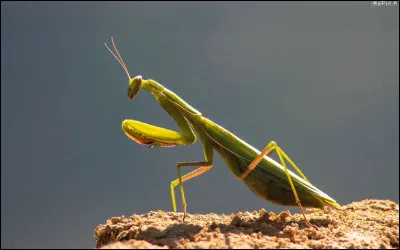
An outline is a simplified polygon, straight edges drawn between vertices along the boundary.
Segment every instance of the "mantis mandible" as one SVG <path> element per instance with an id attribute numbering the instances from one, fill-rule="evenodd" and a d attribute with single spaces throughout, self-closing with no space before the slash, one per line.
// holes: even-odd
<path id="1" fill-rule="evenodd" d="M 276 204 L 288 206 L 298 206 L 308 226 L 318 228 L 308 221 L 302 207 L 322 208 L 326 206 L 340 208 L 339 204 L 333 199 L 315 187 L 281 148 L 272 140 L 261 152 L 221 126 L 206 118 L 198 111 L 177 95 L 152 79 L 145 80 L 139 75 L 132 78 L 118 50 L 115 45 L 113 37 L 111 37 L 116 54 L 105 44 L 107 48 L 120 64 L 129 78 L 128 97 L 131 101 L 137 95 L 140 89 L 148 91 L 152 94 L 162 107 L 176 122 L 182 132 L 178 132 L 133 120 L 127 119 L 122 122 L 122 131 L 135 142 L 151 147 L 174 147 L 178 145 L 187 145 L 194 144 L 197 139 L 194 130 L 201 140 L 204 157 L 204 161 L 192 162 L 179 162 L 177 166 L 178 178 L 170 183 L 170 189 L 173 209 L 176 213 L 176 204 L 174 188 L 179 184 L 181 193 L 182 203 L 184 213 L 183 220 L 185 219 L 187 207 L 184 191 L 183 182 L 210 170 L 213 165 L 213 158 L 214 150 L 222 157 L 235 177 L 245 182 L 252 192 L 261 198 Z M 187 166 L 200 167 L 182 177 L 181 168 Z M 301 177 L 287 169 L 285 159 L 296 171 Z M 277 153 L 281 164 L 269 157 L 273 152 Z"/>

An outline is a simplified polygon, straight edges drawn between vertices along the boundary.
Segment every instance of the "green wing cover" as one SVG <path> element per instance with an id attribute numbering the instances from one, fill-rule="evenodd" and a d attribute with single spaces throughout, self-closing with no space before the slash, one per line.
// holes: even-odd
<path id="1" fill-rule="evenodd" d="M 205 118 L 206 122 L 204 124 L 207 135 L 217 144 L 238 157 L 250 163 L 258 156 L 261 152 L 221 126 Z M 285 171 L 283 166 L 268 156 L 264 156 L 256 168 L 260 167 L 269 172 L 269 173 L 273 179 L 283 179 L 279 183 L 290 189 L 290 185 Z M 322 198 L 325 202 L 334 207 L 340 206 L 330 197 L 317 188 L 288 169 L 290 175 L 297 191 L 298 188 L 311 193 L 315 196 Z"/>

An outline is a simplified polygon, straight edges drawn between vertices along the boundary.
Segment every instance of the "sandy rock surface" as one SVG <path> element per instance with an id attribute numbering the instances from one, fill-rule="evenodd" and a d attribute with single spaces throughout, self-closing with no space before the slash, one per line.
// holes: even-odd
<path id="1" fill-rule="evenodd" d="M 327 208 L 323 209 L 305 209 L 307 217 L 312 224 L 318 226 L 318 230 L 308 227 L 305 223 L 301 214 L 291 215 L 289 211 L 284 211 L 277 215 L 272 212 L 268 212 L 263 209 L 252 212 L 241 212 L 229 215 L 219 214 L 189 214 L 182 224 L 182 213 L 178 213 L 159 211 L 152 211 L 146 214 L 140 215 L 135 214 L 127 218 L 123 216 L 109 218 L 105 224 L 101 224 L 96 227 L 94 235 L 96 239 L 96 248 L 213 248 L 390 248 L 399 248 L 399 205 L 389 200 L 365 200 L 344 206 L 339 210 Z"/>

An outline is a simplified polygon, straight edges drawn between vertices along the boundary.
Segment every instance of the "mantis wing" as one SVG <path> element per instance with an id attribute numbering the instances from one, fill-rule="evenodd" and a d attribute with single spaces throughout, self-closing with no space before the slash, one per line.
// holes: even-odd
<path id="1" fill-rule="evenodd" d="M 261 152 L 259 151 L 224 128 L 207 119 L 205 123 L 205 131 L 209 137 L 217 144 L 234 155 L 235 155 L 244 161 L 248 166 Z M 268 172 L 268 178 L 276 181 L 281 187 L 291 190 L 286 173 L 283 166 L 268 156 L 264 156 L 256 168 L 258 167 L 262 168 L 263 172 Z M 297 190 L 302 191 L 315 197 L 322 199 L 324 204 L 335 207 L 339 206 L 334 200 L 313 185 L 289 170 L 288 171 Z M 238 173 L 234 173 L 237 178 Z"/>

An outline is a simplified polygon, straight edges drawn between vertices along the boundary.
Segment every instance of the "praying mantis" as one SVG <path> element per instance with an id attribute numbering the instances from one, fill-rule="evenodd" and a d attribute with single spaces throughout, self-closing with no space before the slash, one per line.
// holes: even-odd
<path id="1" fill-rule="evenodd" d="M 279 205 L 292 206 L 298 206 L 304 218 L 306 224 L 310 227 L 318 228 L 308 221 L 302 207 L 322 208 L 326 206 L 339 209 L 340 205 L 333 199 L 315 187 L 281 148 L 272 140 L 261 152 L 221 126 L 208 119 L 197 110 L 173 92 L 169 90 L 159 83 L 151 79 L 144 80 L 140 74 L 132 78 L 111 36 L 112 43 L 116 54 L 105 44 L 107 48 L 120 64 L 129 78 L 128 97 L 131 101 L 137 95 L 140 89 L 148 91 L 152 94 L 161 106 L 175 121 L 182 132 L 178 132 L 148 124 L 135 120 L 127 119 L 122 122 L 122 130 L 129 138 L 138 143 L 151 147 L 174 147 L 178 145 L 188 145 L 193 144 L 197 141 L 196 133 L 200 139 L 204 155 L 204 161 L 192 162 L 179 162 L 177 166 L 178 178 L 170 183 L 170 189 L 173 209 L 176 213 L 176 204 L 174 188 L 179 184 L 181 193 L 182 203 L 184 213 L 183 221 L 187 214 L 187 207 L 184 190 L 183 183 L 194 177 L 198 176 L 211 169 L 213 165 L 214 150 L 220 155 L 236 178 L 244 182 L 254 194 L 263 199 Z M 200 167 L 182 177 L 181 168 L 187 166 Z M 269 157 L 273 152 L 277 153 L 281 164 Z M 300 177 L 287 168 L 285 160 L 296 170 Z"/>

